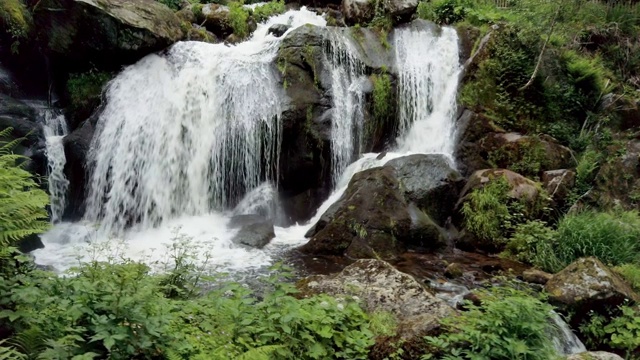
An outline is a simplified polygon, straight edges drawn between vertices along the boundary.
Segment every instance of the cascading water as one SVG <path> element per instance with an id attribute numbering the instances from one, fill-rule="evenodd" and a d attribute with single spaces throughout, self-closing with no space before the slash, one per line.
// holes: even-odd
<path id="1" fill-rule="evenodd" d="M 50 210 L 52 223 L 57 223 L 61 221 L 66 205 L 66 200 L 69 184 L 64 174 L 64 168 L 66 161 L 62 140 L 68 133 L 68 129 L 65 117 L 59 110 L 53 109 L 41 102 L 32 101 L 28 103 L 37 111 L 39 120 L 42 124 L 43 134 L 45 138 L 48 176 L 48 188 L 50 196 Z"/>
<path id="2" fill-rule="evenodd" d="M 132 221 L 144 228 L 149 228 L 179 215 L 199 215 L 233 206 L 243 194 L 269 179 L 276 179 L 280 141 L 279 115 L 282 111 L 284 95 L 282 86 L 278 83 L 273 63 L 280 39 L 267 34 L 270 25 L 290 21 L 293 28 L 307 23 L 325 25 L 324 19 L 305 9 L 271 18 L 268 23 L 260 25 L 251 39 L 236 46 L 190 42 L 177 43 L 163 55 L 151 55 L 125 70 L 111 83 L 107 92 L 107 105 L 101 117 L 93 145 L 93 167 L 87 211 L 89 220 L 99 221 L 106 231 L 121 232 Z"/>
<path id="3" fill-rule="evenodd" d="M 325 49 L 325 63 L 331 74 L 332 104 L 331 146 L 332 156 L 332 173 L 334 185 L 337 184 L 344 170 L 353 160 L 356 155 L 361 153 L 364 117 L 363 111 L 364 105 L 364 98 L 363 83 L 367 82 L 364 65 L 358 58 L 356 49 L 350 38 L 343 35 L 340 29 L 329 29 Z"/>
<path id="4" fill-rule="evenodd" d="M 42 237 L 45 248 L 34 252 L 37 262 L 63 270 L 78 262 L 78 247 L 86 250 L 88 243 L 98 243 L 114 236 L 124 238 L 126 257 L 153 263 L 163 260 L 149 252 L 176 238 L 175 229 L 201 247 L 210 250 L 209 265 L 235 269 L 258 267 L 270 264 L 270 255 L 265 251 L 241 248 L 231 242 L 236 230 L 227 229 L 230 208 L 238 203 L 235 213 L 273 206 L 268 202 L 269 186 L 260 187 L 266 181 L 276 181 L 281 139 L 279 116 L 287 99 L 277 76 L 274 62 L 281 39 L 267 33 L 272 24 L 291 25 L 290 31 L 305 24 L 324 26 L 327 21 L 322 17 L 303 8 L 273 17 L 260 25 L 249 40 L 234 46 L 196 42 L 179 42 L 163 53 L 150 55 L 124 70 L 108 85 L 106 106 L 100 116 L 91 148 L 91 173 L 85 220 L 79 223 L 60 225 Z M 85 259 L 97 255 L 83 254 Z M 248 192 L 247 200 L 239 201 Z M 277 217 L 277 211 L 270 215 Z"/>

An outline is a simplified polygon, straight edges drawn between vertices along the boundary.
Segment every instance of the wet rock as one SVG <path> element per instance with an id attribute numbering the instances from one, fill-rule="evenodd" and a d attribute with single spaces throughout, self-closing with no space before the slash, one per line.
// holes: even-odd
<path id="1" fill-rule="evenodd" d="M 523 280 L 530 283 L 544 285 L 551 279 L 553 275 L 537 269 L 529 269 L 522 272 Z"/>
<path id="2" fill-rule="evenodd" d="M 272 34 L 276 37 L 280 37 L 286 33 L 286 32 L 291 26 L 283 24 L 273 24 L 268 30 L 268 34 Z"/>
<path id="3" fill-rule="evenodd" d="M 230 20 L 229 9 L 227 6 L 216 4 L 205 4 L 202 8 L 196 21 L 203 26 L 209 31 L 221 38 L 225 38 L 233 33 Z"/>
<path id="4" fill-rule="evenodd" d="M 575 162 L 570 149 L 560 144 L 553 138 L 545 135 L 538 137 L 525 136 L 517 133 L 491 133 L 482 138 L 478 144 L 480 153 L 493 167 L 513 169 L 517 171 L 526 171 L 522 174 L 536 176 L 541 172 L 549 170 L 570 168 L 574 166 Z"/>
<path id="5" fill-rule="evenodd" d="M 463 270 L 460 264 L 454 263 L 450 263 L 445 269 L 444 274 L 449 278 L 453 279 L 461 277 L 463 274 Z"/>
<path id="6" fill-rule="evenodd" d="M 549 295 L 549 301 L 569 309 L 575 313 L 572 319 L 572 325 L 580 324 L 590 311 L 606 312 L 606 309 L 613 309 L 628 300 L 636 303 L 640 301 L 640 297 L 617 275 L 596 258 L 591 257 L 578 259 L 550 279 L 545 286 L 545 290 Z"/>
<path id="7" fill-rule="evenodd" d="M 436 223 L 443 225 L 453 210 L 464 181 L 462 177 L 452 166 L 451 162 L 446 156 L 438 154 L 421 155 L 417 154 L 394 159 L 384 165 L 393 167 L 397 178 L 401 184 L 407 200 L 416 204 L 419 208 L 427 213 Z"/>
<path id="8" fill-rule="evenodd" d="M 189 23 L 193 23 L 197 21 L 197 20 L 196 16 L 191 7 L 185 7 L 175 13 L 176 15 L 181 21 Z"/>
<path id="9" fill-rule="evenodd" d="M 350 24 L 365 24 L 371 21 L 375 17 L 377 2 L 375 1 L 363 0 L 342 0 L 342 7 L 346 21 Z M 393 19 L 405 19 L 410 18 L 415 11 L 418 5 L 418 0 L 391 0 L 382 2 L 382 11 Z"/>
<path id="10" fill-rule="evenodd" d="M 465 109 L 457 120 L 457 127 L 460 134 L 460 140 L 455 151 L 457 164 L 459 169 L 464 176 L 470 176 L 473 172 L 492 167 L 481 154 L 482 153 L 478 141 L 488 133 L 500 130 L 486 117 L 466 109 Z"/>
<path id="11" fill-rule="evenodd" d="M 35 144 L 39 141 L 43 140 L 41 125 L 36 122 L 36 115 L 34 109 L 23 102 L 6 95 L 0 94 L 0 129 L 4 130 L 8 127 L 13 128 L 12 137 L 17 138 L 26 137 L 25 142 L 21 145 L 30 146 Z"/>
<path id="12" fill-rule="evenodd" d="M 368 169 L 354 175 L 349 184 L 333 216 L 324 226 L 316 226 L 315 231 L 310 241 L 301 248 L 303 252 L 315 254 L 336 255 L 344 255 L 356 258 L 372 258 L 391 259 L 406 249 L 401 240 L 407 238 L 412 222 L 407 203 L 400 190 L 399 183 L 390 167 Z"/>
<path id="13" fill-rule="evenodd" d="M 62 139 L 63 143 L 66 160 L 64 171 L 65 176 L 69 182 L 68 202 L 63 217 L 66 220 L 79 220 L 84 215 L 85 207 L 85 198 L 88 188 L 88 175 L 87 166 L 90 147 L 94 132 L 94 124 L 90 121 L 85 121 L 81 126 Z"/>
<path id="14" fill-rule="evenodd" d="M 121 64 L 132 63 L 147 54 L 164 48 L 181 39 L 185 34 L 181 26 L 181 21 L 169 8 L 158 2 L 150 0 L 45 0 L 39 5 L 43 8 L 55 8 L 63 11 L 45 11 L 46 15 L 36 16 L 37 27 L 42 35 L 47 41 L 46 47 L 58 65 L 64 68 L 75 66 L 81 68 L 90 62 L 101 68 L 118 69 Z"/>
<path id="15" fill-rule="evenodd" d="M 275 237 L 273 221 L 261 215 L 237 215 L 232 217 L 229 223 L 229 228 L 234 229 L 239 229 L 238 233 L 232 238 L 232 242 L 239 244 L 248 246 L 254 248 L 262 248 L 265 246 Z"/>
<path id="16" fill-rule="evenodd" d="M 438 320 L 455 314 L 455 310 L 430 292 L 410 275 L 400 272 L 387 262 L 373 259 L 362 259 L 348 266 L 340 273 L 333 275 L 318 275 L 309 277 L 299 282 L 299 287 L 303 294 L 311 294 L 324 293 L 336 296 L 345 295 L 357 297 L 366 311 L 387 311 L 395 315 L 401 323 L 410 320 L 415 323 L 414 334 L 423 331 L 430 330 L 438 326 Z"/>
<path id="17" fill-rule="evenodd" d="M 616 354 L 600 351 L 595 351 L 593 352 L 585 352 L 577 354 L 569 355 L 565 360 L 623 360 L 623 358 Z"/>

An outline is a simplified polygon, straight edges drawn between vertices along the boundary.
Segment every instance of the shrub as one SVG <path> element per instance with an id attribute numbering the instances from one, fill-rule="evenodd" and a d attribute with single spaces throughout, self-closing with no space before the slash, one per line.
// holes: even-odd
<path id="1" fill-rule="evenodd" d="M 585 211 L 580 213 L 566 215 L 557 225 L 557 243 L 555 247 L 555 254 L 563 267 L 581 257 L 593 256 L 610 265 L 619 265 L 629 263 L 638 263 L 640 258 L 640 217 L 636 211 L 623 211 L 607 212 Z M 548 270 L 557 271 L 557 268 Z"/>
<path id="2" fill-rule="evenodd" d="M 253 16 L 256 22 L 260 23 L 266 20 L 270 17 L 276 15 L 284 13 L 286 10 L 286 8 L 283 0 L 276 1 L 268 2 L 261 6 L 257 6 L 253 11 Z"/>
<path id="3" fill-rule="evenodd" d="M 460 316 L 451 318 L 445 318 L 442 322 L 446 333 L 436 337 L 425 337 L 426 341 L 436 350 L 437 354 L 427 354 L 421 359 L 444 359 L 448 360 L 459 359 L 472 359 L 511 360 L 516 359 L 539 360 L 548 360 L 558 358 L 549 334 L 553 329 L 550 320 L 551 306 L 523 292 L 511 289 L 494 289 L 490 292 L 480 293 L 481 305 L 466 304 L 468 311 L 462 312 Z"/>
<path id="4" fill-rule="evenodd" d="M 393 91 L 390 75 L 384 71 L 380 74 L 374 74 L 370 77 L 373 84 L 373 94 L 372 92 L 373 100 L 373 116 L 379 123 L 383 123 L 392 115 L 393 109 L 392 102 L 394 99 L 392 91 Z"/>
<path id="5" fill-rule="evenodd" d="M 418 17 L 426 20 L 430 20 L 440 24 L 452 24 L 463 20 L 467 11 L 467 4 L 462 0 L 433 0 L 431 1 L 423 1 L 419 3 L 417 11 Z"/>
<path id="6" fill-rule="evenodd" d="M 552 245 L 554 244 L 556 235 L 555 231 L 544 222 L 538 220 L 534 220 L 518 225 L 515 229 L 514 233 L 507 243 L 506 249 L 503 255 L 507 256 L 524 263 L 529 263 L 544 268 L 548 268 L 553 265 L 546 264 L 549 253 L 553 253 Z"/>
<path id="7" fill-rule="evenodd" d="M 622 305 L 616 309 L 608 311 L 607 316 L 599 313 L 590 312 L 588 320 L 584 321 L 579 328 L 581 332 L 586 338 L 586 342 L 592 347 L 602 348 L 603 346 L 621 351 L 627 359 L 638 359 L 631 355 L 640 351 L 640 307 L 636 306 Z"/>
<path id="8" fill-rule="evenodd" d="M 241 38 L 245 38 L 249 32 L 248 24 L 249 14 L 248 10 L 243 7 L 243 3 L 234 1 L 229 3 L 229 14 L 230 24 L 233 30 L 234 34 Z"/>

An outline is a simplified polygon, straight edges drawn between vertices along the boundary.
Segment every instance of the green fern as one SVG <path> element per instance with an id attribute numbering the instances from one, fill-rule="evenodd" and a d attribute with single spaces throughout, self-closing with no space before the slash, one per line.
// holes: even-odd
<path id="1" fill-rule="evenodd" d="M 8 339 L 3 339 L 5 340 L 0 340 L 0 360 L 27 360 L 28 358 L 27 356 L 19 352 L 13 347 L 8 344 Z"/>
<path id="2" fill-rule="evenodd" d="M 46 348 L 46 343 L 49 339 L 46 334 L 37 328 L 31 328 L 17 334 L 6 342 L 11 347 L 22 356 L 21 359 L 37 359 L 39 354 Z"/>
<path id="3" fill-rule="evenodd" d="M 30 173 L 23 168 L 28 158 L 20 155 L 13 154 L 12 151 L 21 139 L 0 142 L 0 246 L 5 247 L 30 235 L 42 233 L 48 229 L 47 214 L 45 207 L 49 200 L 47 193 L 40 189 Z M 12 129 L 8 128 L 0 132 L 0 138 L 5 138 L 10 135 Z"/>

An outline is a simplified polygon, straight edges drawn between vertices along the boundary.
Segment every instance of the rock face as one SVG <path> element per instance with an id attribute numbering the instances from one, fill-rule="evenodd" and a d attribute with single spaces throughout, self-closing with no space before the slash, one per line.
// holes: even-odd
<path id="1" fill-rule="evenodd" d="M 369 22 L 374 18 L 378 4 L 378 0 L 342 0 L 342 8 L 347 22 L 352 25 L 359 24 L 365 24 Z M 418 0 L 388 0 L 381 3 L 382 7 L 381 11 L 385 14 L 389 15 L 393 19 L 408 19 L 415 11 L 418 5 Z"/>
<path id="2" fill-rule="evenodd" d="M 289 25 L 281 24 L 273 24 L 268 30 L 268 34 L 272 34 L 276 37 L 281 37 L 290 27 Z"/>
<path id="3" fill-rule="evenodd" d="M 599 351 L 594 352 L 587 352 L 576 354 L 571 355 L 566 358 L 566 360 L 623 360 L 623 358 L 616 354 L 605 352 Z"/>
<path id="4" fill-rule="evenodd" d="M 254 248 L 262 248 L 268 244 L 275 236 L 273 222 L 265 217 L 258 215 L 236 215 L 230 220 L 229 227 L 233 229 L 239 228 L 238 233 L 233 237 L 232 241 L 235 243 L 245 245 Z"/>
<path id="5" fill-rule="evenodd" d="M 49 11 L 46 16 L 39 16 L 35 18 L 38 29 L 47 42 L 46 47 L 61 67 L 69 66 L 80 67 L 87 62 L 92 62 L 101 68 L 119 68 L 121 64 L 130 63 L 151 52 L 159 50 L 183 38 L 184 34 L 180 20 L 169 8 L 158 2 L 151 0 L 45 0 L 39 5 L 43 8 L 63 9 L 63 11 Z"/>
<path id="6" fill-rule="evenodd" d="M 328 209 L 318 222 L 306 235 L 312 239 L 301 249 L 306 252 L 345 255 L 356 258 L 371 257 L 386 259 L 391 259 L 408 246 L 417 246 L 431 248 L 438 248 L 446 245 L 446 238 L 442 227 L 451 213 L 461 185 L 461 177 L 442 155 L 412 155 L 391 160 L 382 167 L 373 168 L 355 174 L 342 197 Z"/>
<path id="7" fill-rule="evenodd" d="M 229 15 L 229 9 L 227 6 L 216 4 L 205 4 L 202 8 L 202 10 L 196 20 L 200 24 L 201 24 L 209 31 L 210 31 L 218 37 L 225 38 L 233 33 L 233 29 L 231 26 Z"/>
<path id="8" fill-rule="evenodd" d="M 437 320 L 455 314 L 455 310 L 443 301 L 427 291 L 423 285 L 418 282 L 410 275 L 400 272 L 387 262 L 373 259 L 362 259 L 345 268 L 341 273 L 329 276 L 318 275 L 307 278 L 302 281 L 300 290 L 304 293 L 325 293 L 333 295 L 343 295 L 356 296 L 361 300 L 363 308 L 367 311 L 381 310 L 393 313 L 400 321 L 422 319 L 422 330 L 428 330 L 437 325 Z"/>
<path id="9" fill-rule="evenodd" d="M 413 355 L 411 350 L 424 344 L 422 337 L 438 329 L 440 319 L 455 315 L 456 311 L 442 300 L 427 291 L 423 285 L 418 282 L 410 275 L 400 272 L 384 261 L 372 260 L 360 260 L 345 268 L 341 273 L 329 276 L 312 276 L 299 282 L 299 287 L 303 294 L 326 293 L 336 296 L 345 295 L 354 296 L 359 299 L 362 307 L 369 312 L 376 311 L 386 311 L 392 313 L 398 319 L 398 328 L 397 335 L 391 338 L 384 337 L 378 338 L 369 355 L 371 359 L 381 359 L 386 358 L 397 349 L 392 344 L 399 344 L 404 350 L 406 355 Z"/>
<path id="10" fill-rule="evenodd" d="M 427 212 L 436 223 L 443 224 L 454 208 L 458 193 L 462 187 L 464 180 L 460 174 L 453 167 L 447 156 L 435 154 L 427 155 L 416 154 L 391 160 L 384 165 L 395 168 L 395 175 L 401 183 L 405 195 L 408 201 L 413 202 L 419 208 Z"/>
<path id="11" fill-rule="evenodd" d="M 627 299 L 636 302 L 640 302 L 640 296 L 633 291 L 618 275 L 614 273 L 595 257 L 580 258 L 552 277 L 545 286 L 545 290 L 549 295 L 549 301 L 570 308 L 575 314 L 572 319 L 572 323 L 580 323 L 590 310 L 601 311 L 618 306 Z"/>
<path id="12" fill-rule="evenodd" d="M 64 171 L 65 176 L 69 182 L 68 206 L 66 206 L 64 216 L 65 220 L 78 220 L 84 215 L 85 207 L 85 198 L 89 184 L 87 165 L 90 147 L 94 131 L 94 123 L 91 121 L 85 121 L 82 125 L 70 134 L 63 138 L 63 143 L 66 160 Z"/>
<path id="13" fill-rule="evenodd" d="M 375 258 L 390 259 L 404 250 L 404 244 L 400 241 L 407 237 L 412 220 L 408 210 L 408 205 L 399 190 L 399 184 L 390 167 L 369 169 L 354 175 L 335 213 L 326 224 L 318 223 L 315 228 L 316 232 L 311 240 L 302 247 L 302 251 L 314 254 L 322 254 L 343 255 L 356 258 Z"/>
<path id="14" fill-rule="evenodd" d="M 360 41 L 355 40 L 351 30 L 346 28 L 326 28 L 311 26 L 302 26 L 288 33 L 281 43 L 276 62 L 282 77 L 282 83 L 290 102 L 282 114 L 283 140 L 281 148 L 279 185 L 284 209 L 291 221 L 302 221 L 308 219 L 330 193 L 332 185 L 331 172 L 331 127 L 335 116 L 331 97 L 332 85 L 332 76 L 326 53 L 332 37 L 339 37 L 352 43 L 354 49 L 360 50 L 353 54 L 363 67 L 366 74 L 381 72 L 383 68 L 393 69 L 393 57 L 389 50 L 382 47 L 378 36 L 367 29 L 362 29 Z M 368 110 L 364 113 L 364 128 L 374 128 L 380 130 L 380 136 L 365 136 L 364 139 L 373 139 L 364 144 L 362 151 L 367 152 L 380 148 L 395 135 L 392 128 L 387 129 L 374 121 Z M 366 91 L 371 91 L 371 84 L 365 84 Z M 394 74 L 389 71 L 389 76 L 393 78 Z M 365 106 L 371 106 L 371 101 Z"/>

